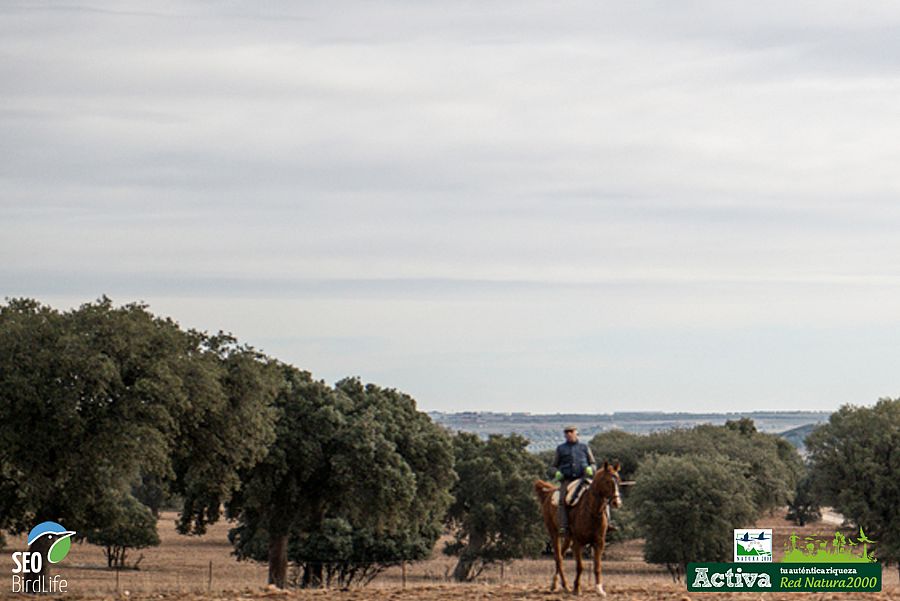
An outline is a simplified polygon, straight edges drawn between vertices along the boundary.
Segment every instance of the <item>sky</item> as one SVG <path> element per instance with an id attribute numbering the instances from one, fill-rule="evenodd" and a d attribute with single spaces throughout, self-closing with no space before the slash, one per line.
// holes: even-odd
<path id="1" fill-rule="evenodd" d="M 818 410 L 900 396 L 900 35 L 900 5 L 889 2 L 427 2 L 81 2 L 18 2 L 0 1 L 0 297 L 33 297 L 63 310 L 108 294 L 117 304 L 140 300 L 186 327 L 233 332 L 239 339 L 330 382 L 349 375 L 409 392 L 423 410 L 560 412 Z"/>

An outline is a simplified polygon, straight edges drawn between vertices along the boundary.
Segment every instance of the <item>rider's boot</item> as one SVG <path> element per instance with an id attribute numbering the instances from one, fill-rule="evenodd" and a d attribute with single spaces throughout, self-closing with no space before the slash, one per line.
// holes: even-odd
<path id="1" fill-rule="evenodd" d="M 565 503 L 565 498 L 564 491 L 561 486 L 560 499 L 560 503 L 558 509 L 559 536 L 565 537 L 568 533 L 568 520 L 567 509 Z"/>

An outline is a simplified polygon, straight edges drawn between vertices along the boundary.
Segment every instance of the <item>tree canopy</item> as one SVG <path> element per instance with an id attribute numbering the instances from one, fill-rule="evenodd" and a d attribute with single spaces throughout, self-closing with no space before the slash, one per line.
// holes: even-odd
<path id="1" fill-rule="evenodd" d="M 274 414 L 270 406 L 276 384 L 268 359 L 224 334 L 210 335 L 180 328 L 173 320 L 153 316 L 143 304 L 135 303 L 117 307 L 106 297 L 63 313 L 30 299 L 12 299 L 0 311 L 0 419 L 0 529 L 23 533 L 36 522 L 53 519 L 81 533 L 101 529 L 112 499 L 126 498 L 133 485 L 149 474 L 186 499 L 181 522 L 182 531 L 203 532 L 205 524 L 218 518 L 220 506 L 239 484 L 238 470 L 252 465 L 264 455 L 274 435 Z"/>
<path id="2" fill-rule="evenodd" d="M 900 453 L 900 399 L 883 398 L 871 407 L 845 405 L 831 415 L 829 421 L 815 429 L 807 438 L 812 485 L 819 493 L 824 504 L 832 505 L 855 525 L 863 527 L 868 535 L 878 542 L 877 555 L 883 560 L 900 563 Z"/>
<path id="3" fill-rule="evenodd" d="M 726 422 L 724 426 L 703 425 L 639 435 L 616 431 L 599 433 L 591 441 L 595 455 L 617 459 L 622 463 L 623 478 L 636 480 L 636 484 L 619 514 L 623 528 L 615 534 L 617 538 L 640 535 L 645 538 L 644 554 L 648 562 L 665 564 L 675 578 L 681 578 L 687 561 L 719 561 L 731 554 L 731 529 L 744 525 L 749 526 L 764 512 L 783 506 L 795 498 L 798 480 L 804 472 L 801 457 L 791 444 L 777 436 L 758 432 L 752 421 L 746 418 Z"/>
<path id="4" fill-rule="evenodd" d="M 282 365 L 284 384 L 276 399 L 277 411 L 276 438 L 267 457 L 243 475 L 244 487 L 229 505 L 229 512 L 239 520 L 231 535 L 237 557 L 269 561 L 269 582 L 283 587 L 288 560 L 302 567 L 301 584 L 365 582 L 386 567 L 407 560 L 419 560 L 429 555 L 440 533 L 441 520 L 450 500 L 449 489 L 455 477 L 449 435 L 416 408 L 414 399 L 405 394 L 354 379 L 341 380 L 332 388 L 293 367 Z"/>
<path id="5" fill-rule="evenodd" d="M 445 553 L 459 557 L 453 576 L 459 581 L 472 580 L 489 564 L 538 554 L 544 545 L 546 534 L 533 490 L 533 481 L 543 475 L 546 466 L 535 456 L 526 451 L 528 440 L 515 434 L 508 436 L 492 435 L 485 441 L 473 434 L 460 432 L 454 438 L 453 443 L 458 479 L 452 491 L 454 500 L 447 513 L 446 521 L 454 538 L 444 549 Z"/>
<path id="6" fill-rule="evenodd" d="M 795 448 L 788 442 L 775 435 L 758 432 L 750 419 L 730 422 L 723 426 L 701 425 L 690 428 L 680 428 L 640 435 L 617 431 L 603 432 L 593 437 L 590 443 L 596 456 L 617 459 L 622 463 L 622 477 L 630 480 L 648 455 L 653 454 L 689 457 L 700 455 L 719 457 L 735 462 L 737 472 L 747 480 L 748 488 L 745 493 L 751 496 L 754 505 L 760 513 L 783 506 L 793 497 L 797 481 L 803 473 L 803 463 Z"/>

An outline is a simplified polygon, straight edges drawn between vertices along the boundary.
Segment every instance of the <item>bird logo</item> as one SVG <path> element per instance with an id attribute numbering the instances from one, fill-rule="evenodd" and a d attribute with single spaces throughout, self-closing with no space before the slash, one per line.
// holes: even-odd
<path id="1" fill-rule="evenodd" d="M 71 547 L 71 536 L 76 533 L 66 529 L 58 523 L 50 521 L 45 521 L 34 527 L 29 533 L 27 540 L 29 547 L 37 540 L 45 536 L 50 545 L 47 557 L 50 563 L 57 563 L 63 560 L 68 554 Z"/>

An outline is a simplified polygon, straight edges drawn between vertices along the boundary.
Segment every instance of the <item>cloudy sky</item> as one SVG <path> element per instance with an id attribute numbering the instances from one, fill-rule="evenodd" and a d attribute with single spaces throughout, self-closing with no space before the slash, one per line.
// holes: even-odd
<path id="1" fill-rule="evenodd" d="M 364 2 L 23 2 L 0 2 L 0 296 L 33 296 L 62 309 L 108 294 L 117 302 L 142 300 L 188 327 L 226 331 L 329 382 L 349 374 L 409 392 L 428 410 L 562 411 L 824 409 L 900 394 L 900 4 L 885 2 Z"/>

